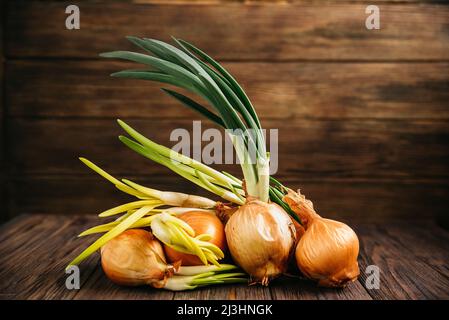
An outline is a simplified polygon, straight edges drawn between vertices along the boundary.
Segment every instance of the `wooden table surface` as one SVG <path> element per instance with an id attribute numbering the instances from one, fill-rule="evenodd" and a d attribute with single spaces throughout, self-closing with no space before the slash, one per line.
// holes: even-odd
<path id="1" fill-rule="evenodd" d="M 353 226 L 359 236 L 361 244 L 361 251 L 359 259 L 361 275 L 358 281 L 341 290 L 318 288 L 310 281 L 291 278 L 284 278 L 273 281 L 269 287 L 239 285 L 217 286 L 186 292 L 172 292 L 145 287 L 137 288 L 124 288 L 111 283 L 102 272 L 98 255 L 94 255 L 81 265 L 81 290 L 68 290 L 65 286 L 66 275 L 64 269 L 68 262 L 95 239 L 90 237 L 80 239 L 75 236 L 84 229 L 97 223 L 99 218 L 92 216 L 63 216 L 35 214 L 20 216 L 0 227 L 0 298 L 5 299 L 259 299 L 265 300 L 274 299 L 449 299 L 449 233 L 430 222 L 375 224 L 361 224 Z M 380 268 L 380 288 L 368 290 L 365 285 L 366 276 L 366 266 L 375 264 Z"/>

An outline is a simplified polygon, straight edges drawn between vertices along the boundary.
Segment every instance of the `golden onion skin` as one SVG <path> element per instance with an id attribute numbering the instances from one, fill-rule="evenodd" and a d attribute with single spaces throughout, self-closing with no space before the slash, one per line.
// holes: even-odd
<path id="1" fill-rule="evenodd" d="M 359 274 L 359 269 L 357 259 L 359 251 L 359 242 L 356 234 L 350 227 L 343 223 L 331 219 L 318 218 L 309 223 L 309 227 L 300 240 L 296 248 L 295 254 L 298 267 L 304 275 L 312 279 L 318 280 L 318 284 L 322 286 L 333 287 L 340 287 L 345 285 L 349 282 L 356 280 Z"/>
<path id="2" fill-rule="evenodd" d="M 173 266 L 167 265 L 162 247 L 158 240 L 153 237 L 152 233 L 141 229 L 129 229 L 108 242 L 101 248 L 101 262 L 103 270 L 109 279 L 120 285 L 132 286 L 145 285 L 150 285 L 157 288 L 163 287 L 165 283 L 166 278 L 172 275 L 174 271 Z"/>
<path id="3" fill-rule="evenodd" d="M 319 285 L 331 287 L 341 287 L 352 281 L 355 281 L 360 273 L 357 259 L 359 251 L 359 241 L 357 236 L 353 230 L 345 224 L 337 221 L 323 218 L 316 213 L 314 209 L 311 201 L 306 199 L 300 192 L 296 192 L 289 190 L 287 195 L 283 199 L 300 218 L 305 231 L 298 243 L 296 249 L 295 254 L 297 265 L 303 274 L 307 277 L 318 281 Z"/>
<path id="4" fill-rule="evenodd" d="M 267 285 L 269 280 L 281 274 L 286 271 L 290 255 L 295 242 L 295 229 L 289 216 L 281 207 L 274 203 L 267 203 L 256 200 L 249 200 L 234 213 L 229 219 L 225 227 L 226 238 L 229 250 L 235 262 L 250 275 L 253 281 Z"/>

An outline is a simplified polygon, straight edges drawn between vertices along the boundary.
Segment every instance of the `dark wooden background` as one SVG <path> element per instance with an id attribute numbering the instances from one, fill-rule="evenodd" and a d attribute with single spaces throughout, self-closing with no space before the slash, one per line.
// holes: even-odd
<path id="1" fill-rule="evenodd" d="M 280 168 L 278 177 L 291 187 L 300 187 L 313 201 L 323 215 L 345 219 L 373 221 L 443 217 L 447 214 L 449 194 L 449 8 L 444 2 L 352 0 L 314 1 L 301 0 L 283 2 L 193 1 L 8 1 L 2 9 L 1 127 L 2 173 L 2 220 L 8 219 L 22 213 L 93 214 L 127 200 L 119 192 L 83 167 L 76 157 L 84 155 L 115 175 L 133 178 L 156 188 L 193 192 L 199 191 L 177 176 L 126 149 L 116 138 L 121 132 L 114 120 L 121 117 L 156 141 L 169 145 L 169 132 L 176 127 L 192 128 L 191 119 L 201 119 L 161 93 L 156 84 L 135 80 L 111 79 L 108 74 L 129 66 L 125 63 L 99 59 L 98 52 L 134 48 L 123 38 L 129 34 L 168 40 L 171 34 L 192 42 L 225 64 L 243 85 L 258 110 L 265 128 L 280 128 Z M 381 9 L 381 30 L 368 31 L 365 27 L 365 6 L 376 3 Z M 76 3 L 81 9 L 81 30 L 65 30 L 65 7 Z M 239 168 L 226 168 L 234 173 Z"/>

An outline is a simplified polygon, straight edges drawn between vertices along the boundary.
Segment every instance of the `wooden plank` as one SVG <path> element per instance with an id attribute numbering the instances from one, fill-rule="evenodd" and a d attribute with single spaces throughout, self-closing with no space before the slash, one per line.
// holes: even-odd
<path id="1" fill-rule="evenodd" d="M 179 300 L 271 300 L 272 298 L 269 287 L 263 287 L 258 285 L 250 286 L 243 284 L 241 285 L 213 286 L 200 289 L 189 292 L 176 292 L 174 299 Z"/>
<path id="2" fill-rule="evenodd" d="M 116 285 L 107 278 L 102 270 L 98 257 L 96 259 L 92 259 L 87 266 L 86 265 L 82 268 L 88 268 L 91 272 L 89 278 L 79 291 L 77 293 L 74 299 L 79 300 L 113 300 L 117 299 L 122 300 L 169 300 L 173 299 L 174 293 L 170 291 L 156 289 L 149 286 L 139 287 L 125 287 Z"/>
<path id="3" fill-rule="evenodd" d="M 449 267 L 447 263 L 449 260 L 449 232 L 435 225 L 434 223 L 426 221 L 422 221 L 416 223 L 412 223 L 405 228 L 399 224 L 390 224 L 385 230 L 389 237 L 394 239 L 399 242 L 404 246 L 412 248 L 414 255 L 444 275 L 449 275 Z M 432 244 L 432 250 L 429 250 L 429 244 Z"/>
<path id="4" fill-rule="evenodd" d="M 351 221 L 371 221 L 376 222 L 388 220 L 411 219 L 432 219 L 438 214 L 443 215 L 448 213 L 448 206 L 449 188 L 445 182 L 425 181 L 384 181 L 341 179 L 334 179 L 318 178 L 314 180 L 303 179 L 299 180 L 280 176 L 279 179 L 286 185 L 294 189 L 300 188 L 313 202 L 317 209 L 323 216 Z M 93 175 L 89 177 L 65 176 L 40 176 L 20 177 L 14 180 L 10 186 L 11 200 L 11 215 L 17 215 L 21 213 L 82 214 L 97 214 L 107 209 L 126 202 L 133 201 L 131 197 L 124 195 L 100 177 Z M 147 175 L 143 173 L 141 177 L 129 176 L 132 180 L 147 186 L 161 190 L 169 190 L 201 195 L 216 199 L 216 197 L 204 191 L 180 177 L 170 177 L 163 175 Z"/>
<path id="5" fill-rule="evenodd" d="M 71 223 L 74 218 L 66 217 L 56 217 L 48 219 L 43 215 L 33 215 L 22 221 L 21 227 L 16 230 L 13 235 L 3 240 L 0 245 L 0 264 L 2 267 L 0 272 L 1 286 L 0 292 L 13 294 L 18 297 L 38 286 L 43 283 L 43 278 L 48 277 L 46 280 L 54 281 L 60 277 L 55 274 L 64 275 L 64 268 L 60 266 L 59 270 L 52 269 L 51 264 L 55 262 L 53 259 L 60 258 L 64 258 L 57 254 L 63 250 L 64 244 L 63 239 L 67 239 L 67 235 L 70 227 L 75 227 Z M 72 231 L 71 238 L 75 237 L 76 233 Z M 65 256 L 69 254 L 69 252 L 64 251 Z M 30 260 L 30 256 L 36 257 Z M 46 293 L 43 290 L 40 294 Z"/>
<path id="6" fill-rule="evenodd" d="M 288 3 L 282 4 L 226 3 L 198 5 L 188 3 L 184 5 L 112 3 L 106 6 L 102 3 L 84 3 L 80 5 L 81 15 L 81 30 L 67 31 L 64 26 L 65 8 L 69 3 L 57 2 L 50 3 L 15 1 L 10 3 L 10 10 L 7 20 L 7 30 L 16 30 L 6 34 L 6 53 L 8 57 L 95 57 L 102 51 L 133 48 L 122 38 L 128 35 L 133 35 L 168 39 L 172 35 L 189 40 L 218 59 L 231 60 L 294 60 L 302 59 L 323 60 L 411 60 L 448 59 L 449 55 L 446 25 L 449 13 L 449 7 L 441 5 L 413 5 L 401 4 L 395 5 L 381 4 L 381 31 L 367 30 L 365 26 L 365 4 L 306 4 Z"/>
<path id="7" fill-rule="evenodd" d="M 45 219 L 43 215 L 37 215 L 39 214 L 30 216 L 25 215 L 13 220 L 14 224 L 8 224 L 9 226 L 5 227 L 1 237 L 2 243 L 7 242 L 10 237 L 12 239 L 8 245 L 9 246 L 2 246 L 1 249 L 3 259 L 10 260 L 17 252 L 21 248 L 25 247 L 29 250 L 35 249 L 36 244 L 42 235 L 46 231 L 52 232 L 53 229 L 57 229 L 65 218 L 58 217 L 49 221 L 50 222 L 42 221 Z"/>
<path id="8" fill-rule="evenodd" d="M 78 291 L 66 290 L 65 283 L 66 275 L 63 269 L 77 251 L 86 246 L 91 240 L 85 239 L 79 240 L 75 237 L 88 223 L 86 219 L 82 217 L 71 216 L 49 217 L 45 215 L 32 215 L 16 220 L 8 227 L 7 231 L 12 234 L 3 240 L 0 247 L 2 272 L 0 273 L 1 285 L 0 292 L 7 292 L 13 299 L 72 299 Z M 88 273 L 81 269 L 81 287 L 86 282 Z M 30 255 L 36 258 L 29 260 Z"/>
<path id="9" fill-rule="evenodd" d="M 235 300 L 235 291 L 240 289 L 238 288 L 246 286 L 244 285 L 225 285 L 223 286 L 215 286 L 200 288 L 196 289 L 192 291 L 178 292 L 175 293 L 174 298 L 176 300 Z"/>
<path id="10" fill-rule="evenodd" d="M 234 294 L 236 289 L 241 286 L 237 285 L 227 285 L 223 286 L 217 286 L 201 288 L 196 289 L 192 291 L 187 291 L 175 292 L 174 300 L 235 300 L 235 296 Z"/>
<path id="11" fill-rule="evenodd" d="M 377 265 L 380 269 L 380 289 L 367 289 L 368 293 L 375 299 L 447 299 L 449 296 L 449 278 L 436 270 L 430 265 L 415 256 L 414 246 L 414 242 L 404 245 L 388 235 L 388 225 L 374 225 L 370 225 L 360 226 L 356 228 L 361 243 L 360 266 L 362 271 L 360 281 L 363 285 L 368 277 L 364 272 L 368 265 Z M 433 243 L 427 243 L 427 250 L 432 253 L 436 248 Z M 405 224 L 401 228 L 408 228 Z"/>
<path id="12" fill-rule="evenodd" d="M 341 289 L 326 288 L 318 287 L 316 283 L 311 281 L 287 278 L 282 278 L 272 283 L 270 287 L 274 300 L 371 300 L 371 297 L 359 281 L 350 284 L 346 287 Z"/>
<path id="13" fill-rule="evenodd" d="M 380 118 L 401 119 L 406 118 L 449 119 L 449 109 L 446 104 L 449 99 L 449 63 L 443 63 L 263 63 L 246 63 L 224 63 L 243 86 L 256 107 L 261 118 L 291 119 L 318 118 L 324 119 L 359 118 Z M 42 117 L 105 117 L 174 118 L 193 118 L 197 115 L 160 91 L 159 85 L 148 81 L 110 78 L 109 74 L 115 71 L 136 67 L 137 65 L 112 61 L 58 60 L 39 61 L 19 60 L 8 61 L 6 68 L 8 79 L 6 86 L 6 99 L 9 116 Z"/>
<path id="14" fill-rule="evenodd" d="M 25 230 L 30 230 L 27 228 L 33 228 L 37 226 L 37 222 L 42 218 L 37 214 L 36 214 L 31 217 L 25 214 L 16 217 L 0 225 L 0 240 L 2 242 L 16 234 L 19 230 L 22 232 Z M 15 238 L 15 243 L 19 243 L 19 239 Z M 34 224 L 33 222 L 34 219 Z"/>
<path id="15" fill-rule="evenodd" d="M 338 121 L 310 120 L 290 122 L 271 120 L 264 121 L 263 126 L 268 129 L 279 129 L 279 175 L 293 176 L 298 179 L 323 177 L 332 178 L 342 177 L 375 179 L 380 178 L 390 179 L 401 178 L 427 178 L 446 179 L 449 175 L 449 150 L 446 142 L 449 135 L 449 126 L 447 121 L 352 120 Z M 168 171 L 129 150 L 118 141 L 117 136 L 123 133 L 113 120 L 91 119 L 39 119 L 10 119 L 8 133 L 14 143 L 10 144 L 7 154 L 14 174 L 30 173 L 71 174 L 86 173 L 86 168 L 78 161 L 77 156 L 87 156 L 112 173 L 129 174 L 141 173 L 149 175 Z M 170 146 L 175 144 L 168 141 L 171 131 L 176 128 L 192 129 L 192 122 L 187 120 L 139 120 L 127 121 L 145 135 L 160 143 Z M 231 172 L 238 170 L 237 166 L 228 166 Z M 202 129 L 208 128 L 207 124 L 203 124 Z"/>

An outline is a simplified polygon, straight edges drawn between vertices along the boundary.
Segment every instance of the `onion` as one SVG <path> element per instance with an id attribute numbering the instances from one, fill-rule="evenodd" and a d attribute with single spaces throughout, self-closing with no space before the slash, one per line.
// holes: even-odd
<path id="1" fill-rule="evenodd" d="M 235 262 L 250 275 L 254 282 L 260 282 L 264 285 L 267 285 L 270 279 L 279 275 L 286 271 L 289 257 L 295 241 L 295 230 L 292 221 L 286 212 L 279 205 L 272 203 L 267 203 L 257 200 L 249 199 L 247 203 L 242 206 L 230 217 L 228 222 L 225 227 L 227 241 L 230 252 Z"/>
<path id="2" fill-rule="evenodd" d="M 150 232 L 140 229 L 129 229 L 105 244 L 101 250 L 101 261 L 103 269 L 109 279 L 118 284 L 130 286 L 146 285 L 150 285 L 156 288 L 162 288 L 173 291 L 190 290 L 208 285 L 232 283 L 247 283 L 247 276 L 238 270 L 237 266 L 227 264 L 223 264 L 219 266 L 210 265 L 206 266 L 186 266 L 180 267 L 179 264 L 169 265 L 165 264 L 165 258 L 161 244 L 156 240 Z"/>
<path id="3" fill-rule="evenodd" d="M 212 237 L 208 241 L 221 249 L 222 251 L 225 250 L 226 244 L 225 234 L 223 225 L 219 218 L 213 213 L 202 211 L 189 211 L 179 215 L 176 217 L 187 223 L 194 231 L 196 236 L 202 234 L 206 234 Z M 180 261 L 182 265 L 190 266 L 201 265 L 203 264 L 197 256 L 180 252 L 173 249 L 166 245 L 163 246 L 168 260 L 173 263 Z"/>
<path id="4" fill-rule="evenodd" d="M 157 288 L 163 287 L 167 278 L 171 276 L 174 272 L 174 267 L 166 264 L 163 249 L 160 243 L 153 236 L 150 232 L 140 229 L 131 229 L 122 233 L 118 236 L 106 243 L 101 249 L 101 262 L 103 270 L 110 280 L 121 285 L 135 286 L 142 285 L 150 285 Z"/>
<path id="5" fill-rule="evenodd" d="M 299 215 L 306 230 L 297 245 L 295 253 L 297 266 L 306 277 L 317 280 L 319 285 L 331 287 L 340 287 L 345 285 L 349 282 L 356 280 L 359 274 L 359 269 L 357 259 L 359 251 L 359 242 L 356 234 L 350 227 L 343 223 L 333 220 L 323 218 L 316 213 L 311 202 L 298 192 L 297 194 L 290 189 L 288 193 L 284 198 L 292 210 Z"/>

